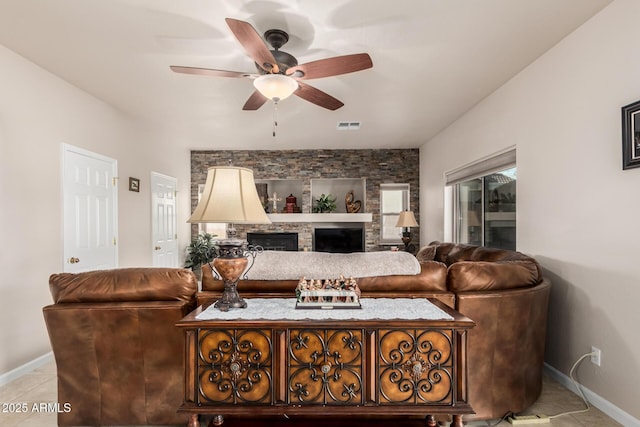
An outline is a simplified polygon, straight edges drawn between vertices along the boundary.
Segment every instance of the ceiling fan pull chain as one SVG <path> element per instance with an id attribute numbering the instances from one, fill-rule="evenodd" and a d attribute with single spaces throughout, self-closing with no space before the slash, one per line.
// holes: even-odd
<path id="1" fill-rule="evenodd" d="M 276 137 L 276 129 L 278 124 L 277 121 L 277 110 L 278 102 L 276 101 L 274 101 L 274 109 L 273 128 L 273 137 Z"/>

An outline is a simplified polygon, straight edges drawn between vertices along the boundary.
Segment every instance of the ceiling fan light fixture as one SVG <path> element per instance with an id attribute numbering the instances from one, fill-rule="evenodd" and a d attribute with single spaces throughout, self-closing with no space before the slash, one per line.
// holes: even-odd
<path id="1" fill-rule="evenodd" d="M 272 101 L 277 102 L 287 98 L 296 90 L 298 89 L 298 84 L 296 80 L 288 76 L 280 74 L 266 74 L 260 76 L 253 81 L 254 87 L 264 96 Z"/>

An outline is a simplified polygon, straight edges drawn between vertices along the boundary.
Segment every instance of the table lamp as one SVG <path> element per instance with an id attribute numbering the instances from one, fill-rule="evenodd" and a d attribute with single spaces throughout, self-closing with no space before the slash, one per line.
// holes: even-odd
<path id="1" fill-rule="evenodd" d="M 253 258 L 260 252 L 262 248 L 249 246 L 246 240 L 236 239 L 233 224 L 271 224 L 266 214 L 257 192 L 252 171 L 246 168 L 231 166 L 217 166 L 208 168 L 205 186 L 200 201 L 188 221 L 190 223 L 229 223 L 227 239 L 215 240 L 216 247 L 213 264 L 209 263 L 215 276 L 219 275 L 222 279 L 224 284 L 224 290 L 221 297 L 213 306 L 223 311 L 227 311 L 231 308 L 247 308 L 247 303 L 237 292 L 237 284 L 248 263 L 249 255 Z"/>
<path id="2" fill-rule="evenodd" d="M 403 227 L 402 240 L 405 245 L 405 251 L 409 252 L 409 244 L 411 240 L 411 236 L 410 227 L 418 227 L 415 217 L 412 211 L 402 211 L 399 216 L 396 227 Z"/>

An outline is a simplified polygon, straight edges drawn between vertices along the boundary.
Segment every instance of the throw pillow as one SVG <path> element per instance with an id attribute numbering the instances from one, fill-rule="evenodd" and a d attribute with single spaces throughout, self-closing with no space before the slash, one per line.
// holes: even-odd
<path id="1" fill-rule="evenodd" d="M 434 260 L 436 252 L 436 247 L 435 245 L 432 245 L 428 246 L 422 247 L 416 255 L 416 257 L 419 262 L 430 261 Z"/>

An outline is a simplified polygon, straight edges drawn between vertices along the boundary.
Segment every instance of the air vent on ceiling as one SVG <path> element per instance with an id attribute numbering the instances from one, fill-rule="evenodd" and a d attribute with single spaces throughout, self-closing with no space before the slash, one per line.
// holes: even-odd
<path id="1" fill-rule="evenodd" d="M 357 121 L 352 121 L 354 122 L 338 122 L 337 126 L 337 130 L 359 130 L 360 128 L 361 123 Z"/>

